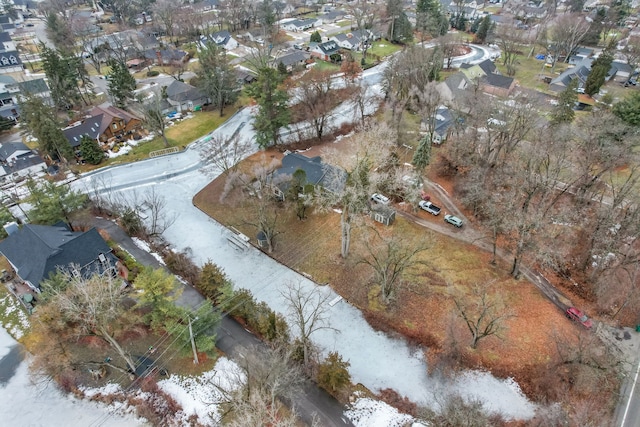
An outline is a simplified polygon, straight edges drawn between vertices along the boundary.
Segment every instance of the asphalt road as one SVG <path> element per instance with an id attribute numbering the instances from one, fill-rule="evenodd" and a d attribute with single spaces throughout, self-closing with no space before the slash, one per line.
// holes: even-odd
<path id="1" fill-rule="evenodd" d="M 640 385 L 638 382 L 640 371 L 640 361 L 639 361 L 634 371 L 629 374 L 625 381 L 621 391 L 622 398 L 620 400 L 621 404 L 617 408 L 615 416 L 616 420 L 616 426 L 625 427 L 640 427 Z"/>
<path id="2" fill-rule="evenodd" d="M 293 403 L 301 419 L 310 426 L 314 419 L 318 420 L 323 427 L 354 426 L 343 414 L 343 407 L 337 400 L 308 380 L 303 386 L 301 393 L 294 398 Z M 216 346 L 230 358 L 238 363 L 248 353 L 268 349 L 266 345 L 254 335 L 246 330 L 235 320 L 225 315 L 217 332 Z M 106 230 L 112 239 L 141 263 L 156 268 L 164 268 L 154 256 L 139 248 L 123 230 L 113 222 L 107 219 L 95 218 L 94 226 Z M 196 289 L 188 285 L 183 285 L 183 291 L 177 303 L 185 307 L 196 308 L 205 300 Z M 8 363 L 20 354 L 17 347 L 12 352 L 0 361 L 0 384 L 2 384 L 3 362 Z"/>

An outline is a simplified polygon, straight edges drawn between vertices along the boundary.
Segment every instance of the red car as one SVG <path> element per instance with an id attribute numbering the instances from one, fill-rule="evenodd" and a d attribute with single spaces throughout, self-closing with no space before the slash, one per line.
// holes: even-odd
<path id="1" fill-rule="evenodd" d="M 570 307 L 565 312 L 566 316 L 570 319 L 581 323 L 586 329 L 592 329 L 593 323 L 583 312 L 578 309 L 574 307 Z"/>

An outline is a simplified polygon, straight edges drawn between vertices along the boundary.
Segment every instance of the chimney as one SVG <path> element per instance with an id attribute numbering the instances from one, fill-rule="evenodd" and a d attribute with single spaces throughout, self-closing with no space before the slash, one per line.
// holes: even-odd
<path id="1" fill-rule="evenodd" d="M 19 230 L 18 224 L 15 222 L 9 222 L 3 226 L 8 235 L 12 235 L 13 234 Z"/>

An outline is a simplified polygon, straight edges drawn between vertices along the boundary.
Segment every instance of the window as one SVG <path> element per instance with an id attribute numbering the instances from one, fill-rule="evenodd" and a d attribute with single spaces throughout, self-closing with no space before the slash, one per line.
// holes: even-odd
<path id="1" fill-rule="evenodd" d="M 9 65 L 9 61 L 6 57 L 2 57 L 2 59 L 1 60 L 3 65 Z"/>
<path id="2" fill-rule="evenodd" d="M 118 125 L 117 123 L 113 123 L 112 127 L 115 131 L 116 130 L 118 129 Z"/>
<path id="3" fill-rule="evenodd" d="M 11 65 L 12 64 L 17 64 L 18 62 L 15 56 L 11 55 L 13 56 L 10 56 Z"/>

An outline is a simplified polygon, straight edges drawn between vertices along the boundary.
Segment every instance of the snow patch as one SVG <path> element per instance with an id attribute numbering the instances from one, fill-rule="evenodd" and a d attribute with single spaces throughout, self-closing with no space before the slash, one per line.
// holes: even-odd
<path id="1" fill-rule="evenodd" d="M 165 265 L 165 263 L 161 256 L 155 252 L 153 252 L 151 248 L 147 242 L 136 237 L 132 237 L 132 239 L 135 245 L 139 248 L 147 252 L 155 258 L 160 264 Z"/>
<path id="2" fill-rule="evenodd" d="M 374 400 L 369 398 L 358 398 L 349 411 L 345 411 L 345 416 L 351 420 L 356 427 L 403 427 L 415 421 L 410 415 L 400 413 L 398 410 L 383 402 Z"/>

